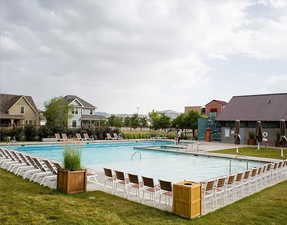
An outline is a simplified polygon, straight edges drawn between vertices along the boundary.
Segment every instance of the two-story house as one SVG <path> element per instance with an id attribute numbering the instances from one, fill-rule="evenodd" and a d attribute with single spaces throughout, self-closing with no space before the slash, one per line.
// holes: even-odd
<path id="1" fill-rule="evenodd" d="M 84 100 L 76 96 L 72 95 L 68 95 L 63 98 L 70 104 L 68 105 L 72 106 L 69 112 L 68 121 L 68 128 L 78 128 L 93 127 L 100 126 L 102 122 L 106 120 L 105 117 L 101 116 L 95 114 L 95 111 L 96 107 Z"/>
<path id="2" fill-rule="evenodd" d="M 26 125 L 30 125 L 39 126 L 39 113 L 37 108 L 31 96 L 18 95 L 6 94 L 0 94 L 0 127 L 22 127 Z"/>

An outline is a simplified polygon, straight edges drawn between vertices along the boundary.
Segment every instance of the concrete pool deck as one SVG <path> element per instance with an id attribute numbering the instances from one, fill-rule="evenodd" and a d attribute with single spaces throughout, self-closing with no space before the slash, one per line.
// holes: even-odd
<path id="1" fill-rule="evenodd" d="M 234 144 L 230 144 L 215 142 L 191 142 L 190 140 L 190 144 L 194 144 L 196 146 L 195 150 L 191 151 L 187 151 L 187 145 L 189 144 L 181 144 L 175 145 L 161 146 L 166 148 L 164 148 L 164 149 L 159 146 L 144 146 L 134 147 L 135 149 L 142 150 L 147 150 L 164 151 L 180 153 L 185 154 L 190 154 L 198 156 L 198 155 L 210 157 L 216 157 L 232 159 L 244 160 L 251 161 L 258 161 L 267 163 L 272 162 L 276 162 L 280 160 L 278 160 L 269 158 L 253 157 L 252 156 L 236 155 L 226 154 L 210 152 L 211 151 L 213 151 L 229 149 L 235 148 Z M 248 147 L 248 145 L 240 145 L 239 148 Z"/>

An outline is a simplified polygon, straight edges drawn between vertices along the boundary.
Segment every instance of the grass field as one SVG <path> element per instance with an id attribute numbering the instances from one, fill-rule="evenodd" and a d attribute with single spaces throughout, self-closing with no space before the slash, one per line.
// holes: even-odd
<path id="1" fill-rule="evenodd" d="M 287 149 L 285 150 L 284 151 L 284 158 L 281 158 L 280 153 L 281 150 L 279 149 L 269 148 L 265 148 L 263 147 L 259 150 L 257 150 L 257 147 L 242 147 L 244 148 L 239 148 L 239 153 L 236 153 L 236 149 L 229 149 L 213 151 L 213 152 L 217 153 L 228 154 L 239 155 L 243 155 L 250 156 L 267 158 L 280 159 L 287 159 Z"/>
<path id="2" fill-rule="evenodd" d="M 282 183 L 246 198 L 215 212 L 194 220 L 186 220 L 172 214 L 116 197 L 99 191 L 73 195 L 65 195 L 40 186 L 40 185 L 26 181 L 14 175 L 0 169 L 0 225 L 23 224 L 67 224 L 71 225 L 78 224 L 147 224 L 151 225 L 186 224 L 206 225 L 255 224 L 270 224 L 274 225 L 279 224 L 286 224 L 287 218 L 287 182 Z"/>
<path id="3" fill-rule="evenodd" d="M 243 199 L 233 204 L 197 219 L 193 220 L 184 219 L 170 213 L 136 203 L 111 195 L 99 191 L 72 195 L 65 195 L 28 181 L 0 169 L 0 225 L 29 224 L 67 224 L 71 225 L 82 224 L 128 224 L 171 225 L 177 224 L 212 225 L 256 225 L 260 224 L 265 225 L 283 225 L 287 224 L 287 181 L 262 191 L 249 197 Z M 269 158 L 276 158 L 280 159 L 280 150 L 274 149 L 265 149 L 258 151 L 254 148 L 241 148 L 240 154 L 245 155 Z M 237 154 L 234 149 L 216 151 L 216 152 L 228 154 Z"/>

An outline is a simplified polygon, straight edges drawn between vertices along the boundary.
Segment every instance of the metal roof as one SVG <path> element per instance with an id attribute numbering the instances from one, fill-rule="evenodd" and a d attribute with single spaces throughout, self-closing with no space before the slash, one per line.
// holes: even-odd
<path id="1" fill-rule="evenodd" d="M 277 94 L 270 94 L 254 95 L 238 96 L 234 96 L 226 106 L 222 113 L 217 116 L 216 120 L 221 121 L 232 121 L 236 120 L 247 121 L 278 121 L 281 119 L 287 120 L 287 93 L 279 93 Z"/>

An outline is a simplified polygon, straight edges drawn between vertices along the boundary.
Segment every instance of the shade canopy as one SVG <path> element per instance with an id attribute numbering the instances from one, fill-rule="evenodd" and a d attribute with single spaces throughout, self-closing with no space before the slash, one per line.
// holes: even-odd
<path id="1" fill-rule="evenodd" d="M 235 121 L 235 125 L 234 140 L 234 144 L 239 145 L 240 143 L 240 121 L 238 120 Z"/>
<path id="2" fill-rule="evenodd" d="M 263 132 L 262 125 L 261 121 L 257 121 L 256 128 L 256 136 L 257 142 L 261 143 L 263 139 Z"/>

